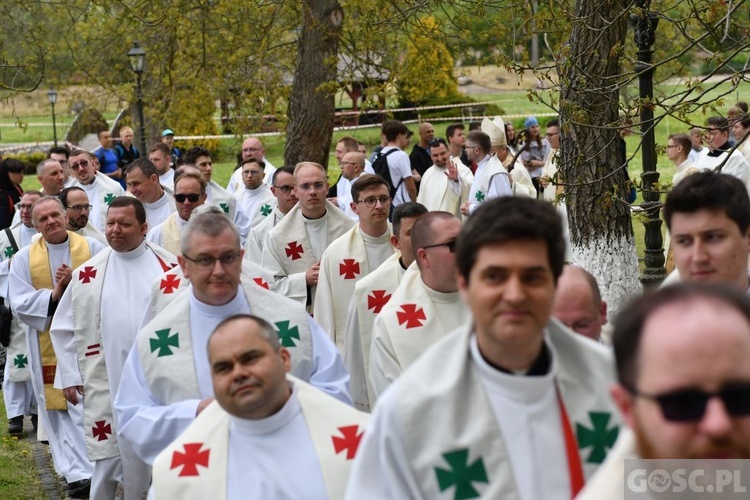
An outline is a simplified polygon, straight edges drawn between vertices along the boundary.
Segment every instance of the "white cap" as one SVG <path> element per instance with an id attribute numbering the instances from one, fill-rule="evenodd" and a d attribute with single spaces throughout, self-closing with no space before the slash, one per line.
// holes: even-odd
<path id="1" fill-rule="evenodd" d="M 504 123 L 501 117 L 497 116 L 492 120 L 484 116 L 481 126 L 481 131 L 485 133 L 489 136 L 493 147 L 507 146 L 507 142 Z"/>

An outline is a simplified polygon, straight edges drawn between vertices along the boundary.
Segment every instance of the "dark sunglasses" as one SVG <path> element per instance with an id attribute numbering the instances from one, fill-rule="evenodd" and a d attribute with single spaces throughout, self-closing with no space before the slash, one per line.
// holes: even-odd
<path id="1" fill-rule="evenodd" d="M 187 194 L 175 194 L 174 197 L 176 201 L 180 203 L 184 203 L 186 199 L 190 201 L 192 203 L 196 203 L 199 199 L 201 195 L 199 194 L 194 193 L 191 193 Z"/>
<path id="2" fill-rule="evenodd" d="M 455 253 L 456 241 L 456 240 L 446 242 L 437 244 L 429 245 L 421 248 L 427 249 L 430 248 L 434 248 L 443 246 L 447 246 L 448 250 L 452 253 Z"/>
<path id="3" fill-rule="evenodd" d="M 632 389 L 628 389 L 636 396 L 656 401 L 660 407 L 665 420 L 676 422 L 697 422 L 703 418 L 708 402 L 713 397 L 720 398 L 728 414 L 734 417 L 750 415 L 750 384 L 735 384 L 723 388 L 715 392 L 709 392 L 698 389 L 683 389 L 661 394 L 648 394 Z"/>

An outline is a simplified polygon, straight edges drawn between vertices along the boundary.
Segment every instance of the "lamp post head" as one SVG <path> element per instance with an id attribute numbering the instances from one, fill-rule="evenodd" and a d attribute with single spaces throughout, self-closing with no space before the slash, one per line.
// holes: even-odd
<path id="1" fill-rule="evenodd" d="M 48 98 L 48 102 L 52 105 L 56 104 L 58 94 L 54 87 L 50 87 L 49 91 L 47 93 Z"/>
<path id="2" fill-rule="evenodd" d="M 143 72 L 144 65 L 146 54 L 145 50 L 140 47 L 139 43 L 135 40 L 132 47 L 127 54 L 130 59 L 131 65 L 134 72 L 139 75 Z"/>

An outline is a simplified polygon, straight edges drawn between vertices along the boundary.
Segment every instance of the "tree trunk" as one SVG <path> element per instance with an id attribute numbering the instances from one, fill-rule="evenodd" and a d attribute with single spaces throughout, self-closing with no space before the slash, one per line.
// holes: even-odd
<path id="1" fill-rule="evenodd" d="M 286 164 L 293 165 L 301 161 L 315 161 L 327 168 L 330 144 L 332 138 L 335 108 L 335 86 L 338 51 L 343 19 L 343 12 L 337 0 L 306 0 L 301 3 L 303 14 L 302 32 L 299 38 L 297 60 L 288 110 L 287 138 L 284 157 Z"/>
<path id="2" fill-rule="evenodd" d="M 639 291 L 639 271 L 629 206 L 624 200 L 627 193 L 627 177 L 619 151 L 618 106 L 620 79 L 620 49 L 626 42 L 629 0 L 576 0 L 572 31 L 569 43 L 569 53 L 561 68 L 561 154 L 559 167 L 564 181 L 574 263 L 584 267 L 596 277 L 611 311 L 616 311 L 628 297 Z"/>

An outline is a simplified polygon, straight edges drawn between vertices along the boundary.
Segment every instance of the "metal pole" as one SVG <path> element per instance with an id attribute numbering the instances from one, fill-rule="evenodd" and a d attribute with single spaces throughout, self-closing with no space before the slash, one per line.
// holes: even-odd
<path id="1" fill-rule="evenodd" d="M 653 108 L 650 104 L 653 99 L 653 47 L 658 19 L 657 14 L 649 11 L 651 0 L 638 0 L 637 5 L 641 12 L 631 15 L 631 23 L 634 27 L 636 44 L 638 48 L 635 70 L 639 73 L 640 114 L 642 139 L 641 143 L 643 171 L 641 175 L 643 202 L 641 206 L 647 216 L 645 223 L 645 245 L 644 260 L 645 268 L 640 280 L 645 289 L 659 285 L 665 277 L 663 242 L 661 230 L 662 221 L 659 216 L 660 201 L 660 192 L 653 186 L 658 186 L 659 174 L 656 168 L 656 158 Z"/>
<path id="2" fill-rule="evenodd" d="M 139 118 L 139 137 L 140 141 L 141 155 L 145 155 L 147 146 L 146 147 L 145 125 L 143 107 L 143 98 L 141 84 L 141 74 L 137 72 L 137 106 Z"/>
<path id="3" fill-rule="evenodd" d="M 55 107 L 55 103 L 51 103 L 52 110 L 53 130 L 54 146 L 57 147 L 58 145 L 56 131 L 56 120 Z"/>

